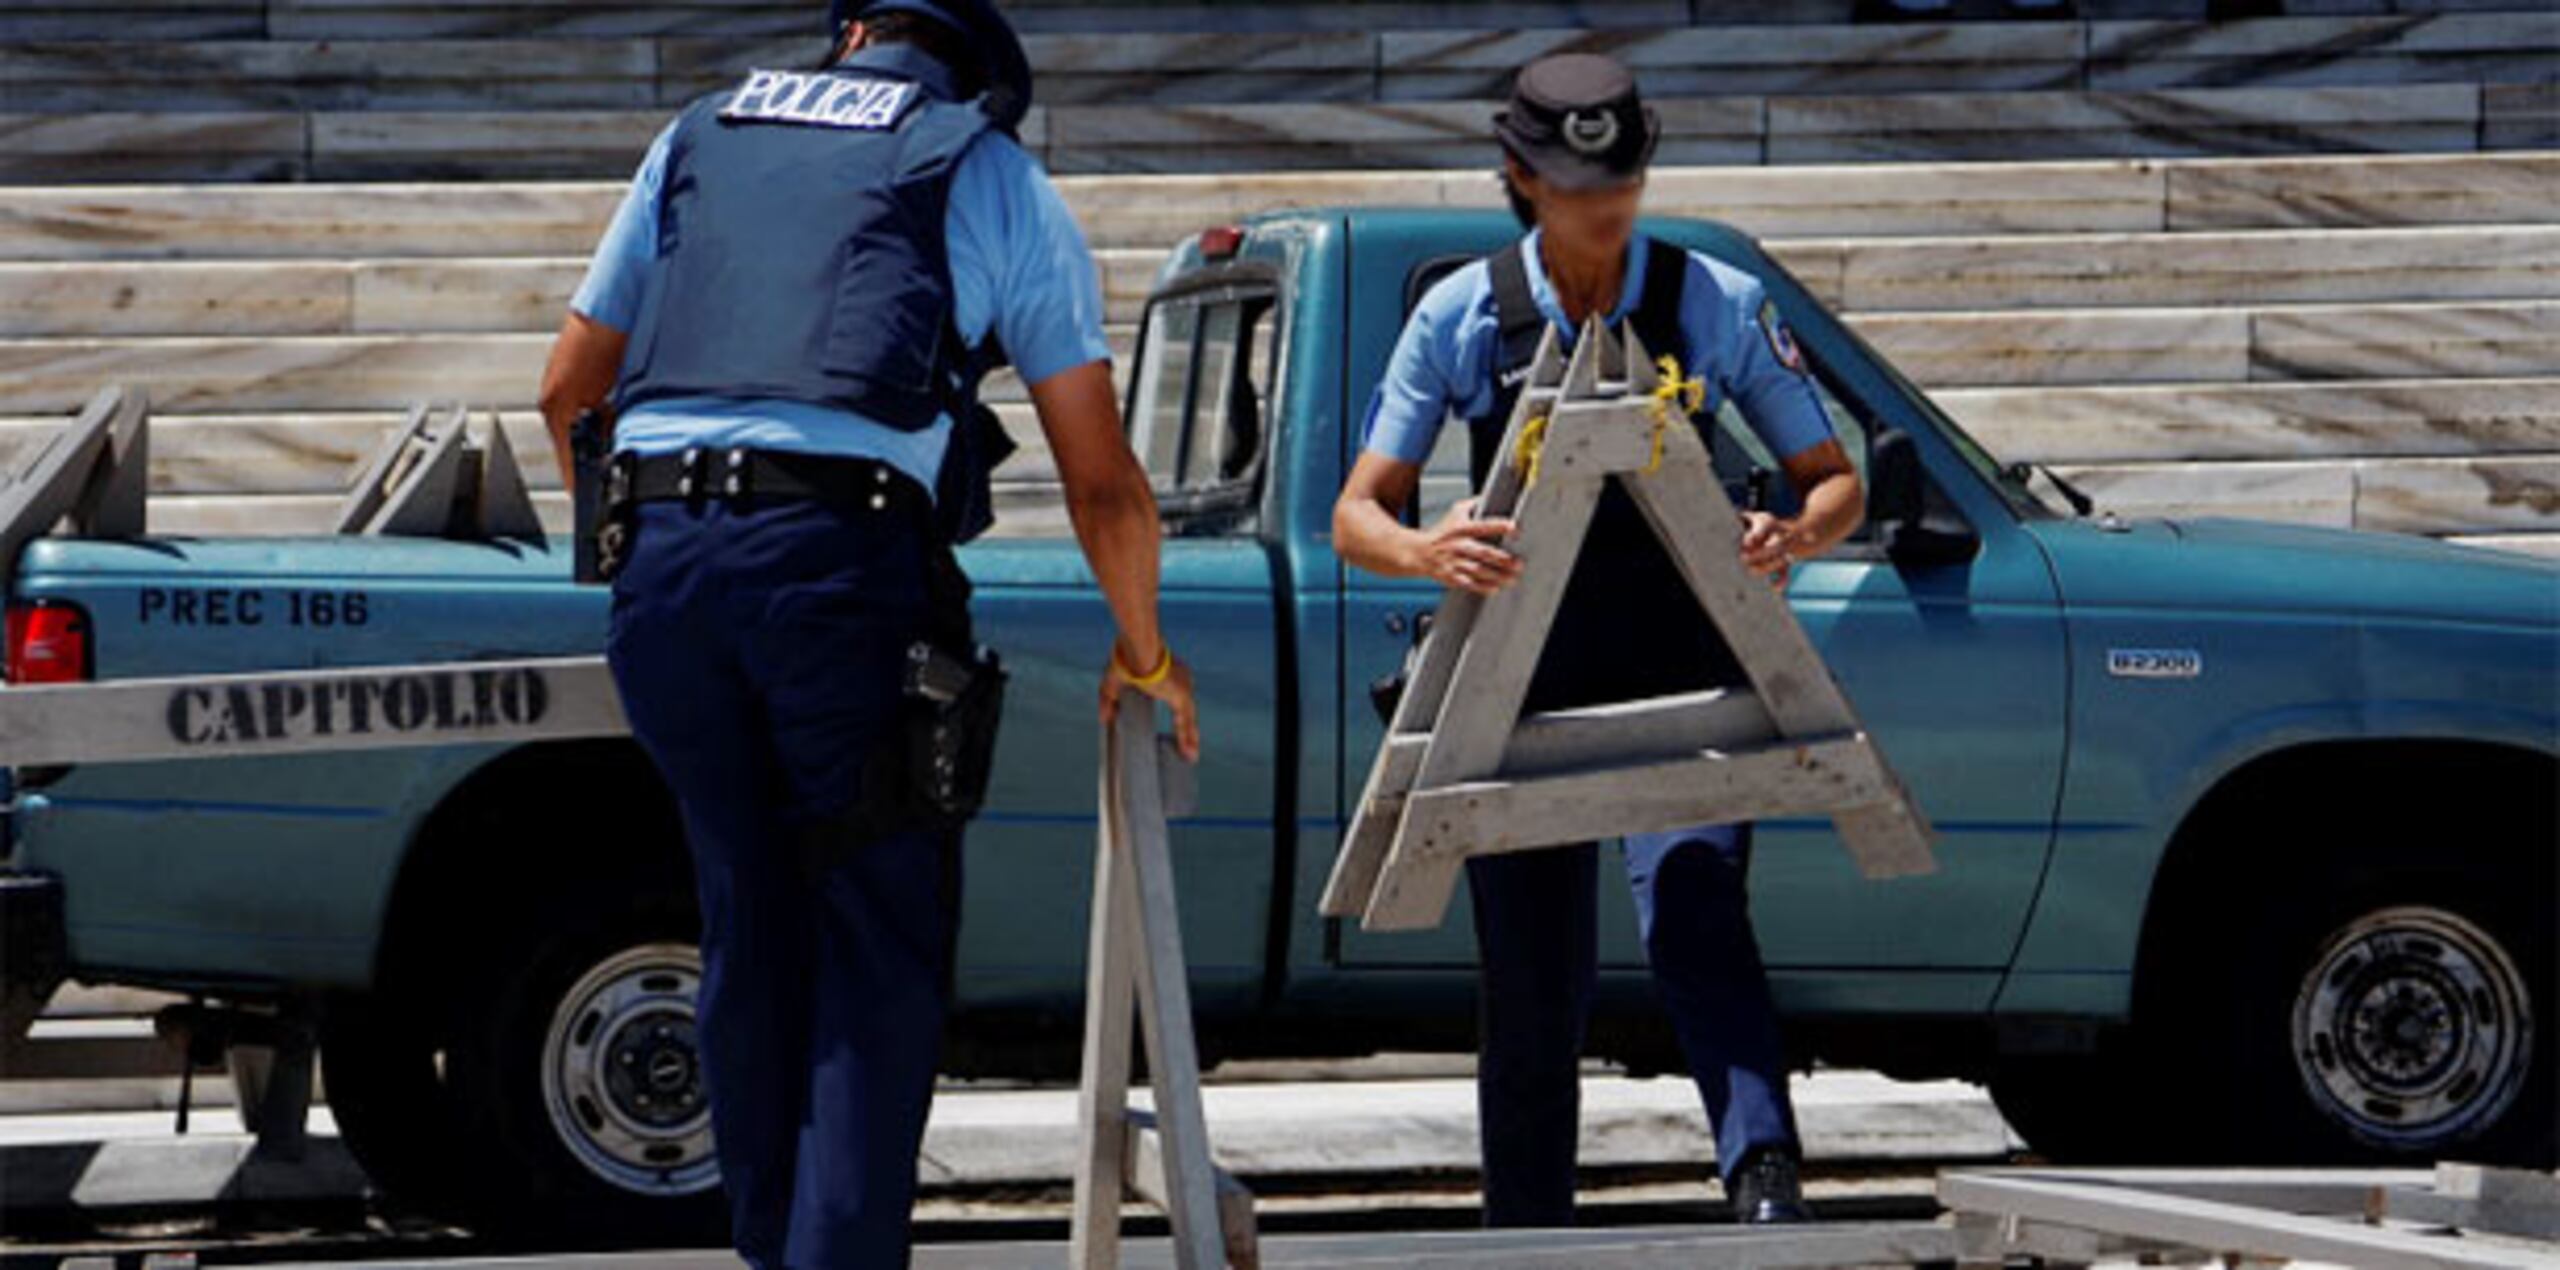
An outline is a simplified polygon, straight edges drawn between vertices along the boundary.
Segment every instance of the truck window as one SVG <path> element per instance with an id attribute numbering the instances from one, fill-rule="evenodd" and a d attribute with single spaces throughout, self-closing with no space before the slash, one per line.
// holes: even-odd
<path id="1" fill-rule="evenodd" d="M 1208 518 L 1223 527 L 1240 525 L 1237 512 L 1250 509 L 1259 485 L 1282 336 L 1276 296 L 1264 289 L 1228 287 L 1169 296 L 1152 302 L 1145 320 L 1128 409 L 1133 449 L 1142 459 L 1169 523 Z"/>

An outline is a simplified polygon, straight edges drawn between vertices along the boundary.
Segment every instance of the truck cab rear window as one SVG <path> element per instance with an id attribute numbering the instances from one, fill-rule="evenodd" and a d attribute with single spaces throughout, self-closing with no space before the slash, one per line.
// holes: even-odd
<path id="1" fill-rule="evenodd" d="M 1280 330 L 1277 296 L 1267 289 L 1220 288 L 1165 296 L 1151 303 L 1144 321 L 1126 415 L 1133 445 L 1170 516 L 1206 503 L 1250 503 L 1260 475 L 1278 365 Z"/>

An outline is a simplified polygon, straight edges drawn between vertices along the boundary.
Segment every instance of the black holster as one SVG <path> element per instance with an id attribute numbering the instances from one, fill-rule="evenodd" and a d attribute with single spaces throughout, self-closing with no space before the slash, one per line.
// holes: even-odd
<path id="1" fill-rule="evenodd" d="M 935 546 L 928 567 L 928 617 L 924 629 L 909 646 L 901 671 L 901 688 L 891 728 L 876 740 L 861 771 L 856 799 L 838 821 L 812 829 L 804 844 L 811 868 L 822 867 L 864 844 L 893 834 L 921 831 L 954 837 L 983 804 L 992 769 L 1007 675 L 996 652 L 972 641 L 967 610 L 968 582 L 947 545 Z"/>
<path id="2" fill-rule="evenodd" d="M 582 411 L 571 426 L 573 582 L 584 584 L 607 584 L 629 557 L 636 518 L 629 498 L 629 456 L 611 453 L 612 417 L 600 406 Z"/>

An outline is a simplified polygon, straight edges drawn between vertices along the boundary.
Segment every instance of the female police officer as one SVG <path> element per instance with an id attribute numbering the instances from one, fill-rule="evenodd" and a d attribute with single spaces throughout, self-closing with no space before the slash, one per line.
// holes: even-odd
<path id="1" fill-rule="evenodd" d="M 633 732 L 677 796 L 694 865 L 704 955 L 695 1028 L 736 1249 L 759 1270 L 903 1265 L 919 1148 L 934 1080 L 956 914 L 956 835 L 882 823 L 865 767 L 891 732 L 911 643 L 966 641 L 966 588 L 948 546 L 970 530 L 977 351 L 994 336 L 1027 382 L 1062 479 L 1072 520 L 1121 632 L 1101 684 L 1106 712 L 1127 683 L 1171 704 L 1183 749 L 1198 750 L 1189 676 L 1159 634 L 1155 604 L 1159 534 L 1153 498 L 1119 428 L 1094 260 L 1048 178 L 1009 134 L 1030 102 L 1030 75 L 1018 40 L 986 0 L 836 0 L 832 64 L 819 70 L 760 70 L 687 108 L 653 146 L 577 294 L 545 374 L 543 410 L 565 455 L 571 419 L 613 395 L 617 485 L 638 501 L 614 585 L 607 653 Z"/>
<path id="2" fill-rule="evenodd" d="M 1490 594 L 1517 578 L 1520 561 L 1499 546 L 1513 526 L 1460 505 L 1427 530 L 1399 523 L 1446 414 L 1468 419 L 1479 485 L 1518 392 L 1519 372 L 1549 323 L 1568 343 L 1588 315 L 1632 323 L 1655 353 L 1668 352 L 1734 404 L 1781 461 L 1803 504 L 1792 519 L 1748 511 L 1740 549 L 1745 566 L 1783 586 L 1790 560 L 1818 554 L 1854 530 L 1861 517 L 1861 486 L 1829 424 L 1790 337 L 1753 277 L 1635 232 L 1639 197 L 1659 127 L 1624 66 L 1597 54 L 1542 58 L 1519 73 L 1509 108 L 1495 117 L 1508 194 L 1528 233 L 1520 243 L 1444 278 L 1419 301 L 1369 407 L 1364 445 L 1334 511 L 1338 550 L 1361 567 Z M 1470 858 L 1467 868 L 1481 964 L 1479 1107 L 1487 1225 L 1564 1225 L 1572 1221 L 1579 1053 L 1596 973 L 1595 846 Z M 1717 1134 L 1720 1171 L 1744 1221 L 1803 1220 L 1795 1171 L 1799 1155 L 1780 1036 L 1745 906 L 1749 824 L 1629 837 L 1625 858 L 1654 977 Z M 1596 514 L 1523 708 L 1529 711 L 1655 695 L 1739 680 L 1739 669 L 1628 499 L 1612 487 Z"/>

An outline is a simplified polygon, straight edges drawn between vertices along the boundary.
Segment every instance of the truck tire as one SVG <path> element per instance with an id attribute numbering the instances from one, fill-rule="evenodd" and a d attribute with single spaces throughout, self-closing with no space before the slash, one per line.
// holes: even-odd
<path id="1" fill-rule="evenodd" d="M 700 972 L 694 908 L 689 897 L 574 890 L 527 909 L 530 918 L 489 964 L 499 968 L 450 1059 L 448 1073 L 475 1177 L 471 1224 L 531 1235 L 726 1242 L 727 1220 L 693 1034 L 693 997 Z"/>
<path id="2" fill-rule="evenodd" d="M 2277 907 L 2267 918 L 2259 953 L 2232 978 L 2238 1024 L 2229 1103 L 2245 1156 L 2289 1161 L 2423 1164 L 2449 1158 L 2547 1168 L 2553 1165 L 2555 1110 L 2552 891 L 2546 876 L 2539 888 L 2481 871 L 2374 874 L 2321 888 L 2303 904 Z"/>
<path id="3" fill-rule="evenodd" d="M 403 1002 L 371 993 L 333 998 L 323 1009 L 320 1022 L 321 1078 L 327 1104 L 342 1141 L 377 1190 L 401 1206 L 433 1216 L 448 1217 L 455 1211 L 455 1181 L 463 1175 L 461 1141 L 455 1130 L 450 1093 L 443 1080 L 429 1002 Z"/>
<path id="4" fill-rule="evenodd" d="M 2035 1155 L 2054 1162 L 2072 1164 L 2142 1164 L 2168 1162 L 2174 1155 L 2172 1146 L 2159 1131 L 2158 1100 L 2144 1077 L 2145 1063 L 2132 1051 L 2133 1039 L 2128 1034 L 2093 1053 L 2005 1058 L 1986 1080 L 1993 1102 L 2009 1125 Z"/>

